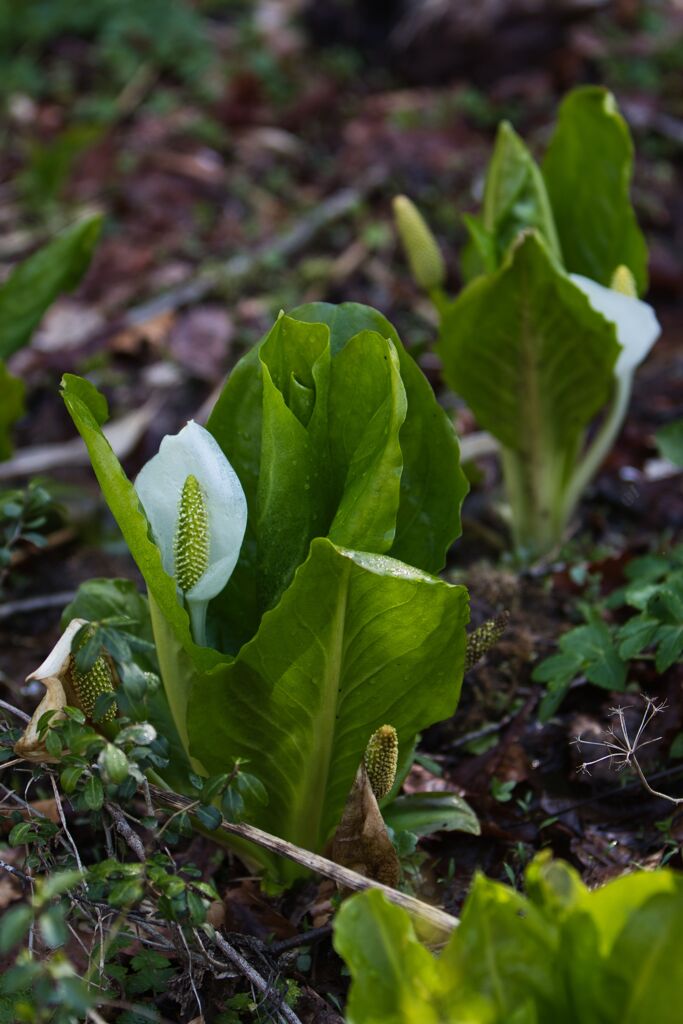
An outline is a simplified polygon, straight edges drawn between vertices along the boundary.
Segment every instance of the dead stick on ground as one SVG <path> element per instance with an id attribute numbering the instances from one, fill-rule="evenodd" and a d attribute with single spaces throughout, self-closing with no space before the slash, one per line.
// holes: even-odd
<path id="1" fill-rule="evenodd" d="M 243 823 L 231 823 L 223 820 L 218 829 L 250 841 L 276 854 L 286 858 L 312 871 L 332 879 L 345 888 L 357 891 L 373 888 L 382 891 L 390 901 L 430 924 L 441 933 L 449 934 L 458 926 L 459 920 L 440 909 L 376 881 L 369 879 L 350 869 L 341 866 L 328 859 L 305 850 L 253 826 Z M 187 810 L 194 802 L 179 794 L 150 785 L 150 793 L 158 802 L 179 810 Z"/>
<path id="2" fill-rule="evenodd" d="M 253 967 L 218 931 L 212 930 L 210 937 L 227 958 L 251 983 L 263 996 L 275 1005 L 282 1018 L 289 1024 L 301 1024 L 300 1019 L 286 1003 L 282 994 L 265 980 Z"/>
<path id="3" fill-rule="evenodd" d="M 232 286 L 251 274 L 266 262 L 274 258 L 285 259 L 302 250 L 321 230 L 355 210 L 368 196 L 386 180 L 387 171 L 375 168 L 354 187 L 344 188 L 334 193 L 307 213 L 303 213 L 292 228 L 270 241 L 263 242 L 250 253 L 235 255 L 223 263 L 207 265 L 191 280 L 127 311 L 107 328 L 98 330 L 86 344 L 113 333 L 143 324 L 160 315 L 201 300 L 208 294 L 228 285 Z"/>

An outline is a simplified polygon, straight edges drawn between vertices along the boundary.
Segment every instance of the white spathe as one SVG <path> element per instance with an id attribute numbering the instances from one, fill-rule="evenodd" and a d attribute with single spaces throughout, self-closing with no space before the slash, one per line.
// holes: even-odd
<path id="1" fill-rule="evenodd" d="M 571 273 L 570 278 L 587 297 L 591 307 L 616 325 L 617 339 L 622 347 L 615 366 L 615 376 L 619 377 L 632 375 L 637 366 L 645 359 L 661 332 L 661 328 L 653 309 L 650 305 L 638 299 L 602 285 L 582 275 Z"/>
<path id="2" fill-rule="evenodd" d="M 222 591 L 235 568 L 245 533 L 247 518 L 247 502 L 239 479 L 214 437 L 204 428 L 190 420 L 178 434 L 164 437 L 158 452 L 141 470 L 135 482 L 136 490 L 151 526 L 153 535 L 160 550 L 164 569 L 175 578 L 174 540 L 178 526 L 180 498 L 187 477 L 193 475 L 199 483 L 208 515 L 209 547 L 208 567 L 198 581 L 185 595 L 189 602 L 206 603 Z"/>

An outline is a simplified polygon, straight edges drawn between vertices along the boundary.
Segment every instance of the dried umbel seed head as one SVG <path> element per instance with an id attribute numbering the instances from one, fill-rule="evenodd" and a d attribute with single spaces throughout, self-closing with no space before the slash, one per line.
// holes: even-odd
<path id="1" fill-rule="evenodd" d="M 393 206 L 397 229 L 413 275 L 417 283 L 427 291 L 442 286 L 445 280 L 446 272 L 443 258 L 437 242 L 426 222 L 417 208 L 407 196 L 399 196 L 394 199 Z"/>
<path id="2" fill-rule="evenodd" d="M 492 619 L 488 620 L 472 632 L 467 638 L 467 645 L 465 659 L 465 672 L 469 671 L 486 653 L 493 646 L 499 641 L 506 629 L 509 619 L 509 611 L 504 611 Z"/>
<path id="3" fill-rule="evenodd" d="M 183 486 L 179 503 L 178 522 L 174 542 L 176 578 L 179 587 L 184 593 L 192 589 L 205 573 L 209 563 L 209 528 L 207 508 L 199 482 L 194 475 L 188 475 Z"/>
<path id="4" fill-rule="evenodd" d="M 88 718 L 93 719 L 97 699 L 101 694 L 114 692 L 115 688 L 114 682 L 115 676 L 111 663 L 106 655 L 100 655 L 89 670 L 81 673 L 76 666 L 75 659 L 71 659 L 69 671 L 69 682 L 78 706 Z M 114 721 L 117 713 L 115 704 L 112 704 L 100 721 L 105 722 Z"/>
<path id="5" fill-rule="evenodd" d="M 392 788 L 395 780 L 398 762 L 398 738 L 395 728 L 390 725 L 383 725 L 372 735 L 367 745 L 364 757 L 364 763 L 368 778 L 375 797 L 379 800 L 388 795 Z"/>
<path id="6" fill-rule="evenodd" d="M 610 284 L 611 289 L 627 296 L 637 298 L 637 289 L 635 280 L 633 275 L 629 268 L 625 265 L 619 265 L 614 272 Z"/>

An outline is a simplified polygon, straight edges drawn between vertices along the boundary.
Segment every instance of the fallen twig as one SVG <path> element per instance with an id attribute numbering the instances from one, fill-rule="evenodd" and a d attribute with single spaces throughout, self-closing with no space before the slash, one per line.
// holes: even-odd
<path id="1" fill-rule="evenodd" d="M 75 597 L 76 591 L 58 592 L 58 593 L 27 598 L 5 603 L 0 608 L 0 621 L 8 619 L 18 615 L 58 607 L 62 607 L 69 603 Z"/>
<path id="2" fill-rule="evenodd" d="M 432 926 L 441 933 L 449 934 L 459 925 L 459 920 L 440 909 L 374 880 L 367 878 L 355 871 L 341 866 L 326 858 L 308 851 L 246 823 L 232 823 L 223 819 L 217 830 L 246 839 L 278 855 L 286 858 L 314 872 L 330 878 L 344 888 L 356 891 L 372 888 L 381 890 L 390 901 Z M 150 793 L 160 803 L 178 810 L 189 810 L 195 802 L 175 792 L 150 785 Z"/>
<path id="3" fill-rule="evenodd" d="M 300 1019 L 286 1002 L 284 996 L 259 974 L 253 966 L 215 929 L 211 929 L 207 934 L 218 947 L 224 955 L 249 981 L 263 996 L 276 1006 L 282 1018 L 289 1024 L 301 1024 Z"/>

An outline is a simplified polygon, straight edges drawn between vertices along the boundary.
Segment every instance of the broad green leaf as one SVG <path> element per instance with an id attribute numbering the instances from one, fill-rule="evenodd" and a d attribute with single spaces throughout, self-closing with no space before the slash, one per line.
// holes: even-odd
<path id="1" fill-rule="evenodd" d="M 496 251 L 496 267 L 501 262 L 510 247 L 521 231 L 535 228 L 542 237 L 554 259 L 561 262 L 561 252 L 551 206 L 541 172 L 526 146 L 508 122 L 501 122 L 498 131 L 495 146 L 487 174 L 483 199 L 482 224 L 486 236 L 477 235 L 479 251 L 485 255 L 482 245 L 483 237 L 493 238 Z"/>
<path id="2" fill-rule="evenodd" d="M 328 540 L 320 537 L 312 542 L 310 554 L 275 608 L 265 614 L 255 637 L 243 647 L 235 661 L 206 674 L 193 689 L 189 704 L 190 749 L 210 774 L 229 770 L 237 757 L 246 758 L 268 793 L 269 803 L 253 810 L 252 822 L 310 850 L 321 850 L 340 815 L 370 735 L 385 722 L 397 728 L 399 744 L 407 747 L 419 730 L 452 714 L 459 696 L 464 660 L 467 595 L 464 588 L 450 585 L 388 557 L 339 549 Z M 290 876 L 294 870 L 285 865 L 283 871 Z"/>
<path id="3" fill-rule="evenodd" d="M 0 461 L 9 458 L 12 452 L 12 446 L 10 429 L 18 418 L 24 413 L 24 399 L 25 387 L 23 381 L 9 373 L 4 362 L 0 358 Z"/>
<path id="4" fill-rule="evenodd" d="M 467 996 L 462 976 L 448 963 L 439 961 L 418 940 L 408 914 L 387 901 L 382 893 L 370 890 L 347 900 L 336 915 L 334 926 L 334 947 L 350 969 L 352 983 L 346 1008 L 346 1021 L 350 1024 L 481 1024 L 493 1024 L 493 1017 L 482 1001 Z"/>
<path id="5" fill-rule="evenodd" d="M 352 978 L 348 1007 L 351 1024 L 377 1024 L 384 1019 L 396 1024 L 436 1020 L 441 1024 L 473 1020 L 493 1024 L 646 1024 L 676 1024 L 680 1018 L 680 994 L 683 984 L 681 921 L 683 910 L 683 884 L 677 874 L 667 869 L 626 875 L 590 892 L 573 869 L 542 854 L 527 869 L 528 900 L 510 888 L 478 876 L 468 896 L 459 925 L 440 958 L 427 960 L 405 913 L 387 905 L 379 893 L 367 892 L 351 898 L 342 907 L 335 922 L 335 946 L 348 964 Z M 460 1005 L 473 1012 L 473 1017 L 461 1012 Z M 453 1000 L 442 1009 L 442 998 Z"/>
<path id="6" fill-rule="evenodd" d="M 439 572 L 443 568 L 447 550 L 461 532 L 460 509 L 468 488 L 467 480 L 459 465 L 459 447 L 452 424 L 437 402 L 426 378 L 402 344 L 393 326 L 375 309 L 356 303 L 346 303 L 336 306 L 326 303 L 316 303 L 296 308 L 291 315 L 299 320 L 324 323 L 329 326 L 333 356 L 353 337 L 363 330 L 371 330 L 392 341 L 398 354 L 401 375 L 407 398 L 407 413 L 399 435 L 403 458 L 399 509 L 395 538 L 389 553 L 394 557 L 431 573 Z"/>
<path id="7" fill-rule="evenodd" d="M 523 239 L 499 273 L 476 280 L 462 291 L 443 322 L 439 347 L 448 383 L 466 399 L 483 427 L 493 433 L 506 447 L 514 450 L 533 463 L 546 451 L 557 453 L 573 447 L 580 432 L 609 397 L 618 346 L 613 326 L 592 310 L 584 296 L 553 264 L 540 238 L 532 232 Z"/>
<path id="8" fill-rule="evenodd" d="M 97 216 L 82 221 L 64 232 L 53 241 L 17 266 L 7 280 L 0 288 L 0 357 L 5 359 L 27 343 L 45 312 L 59 294 L 72 290 L 79 283 L 89 264 L 101 229 L 101 217 Z"/>
<path id="9" fill-rule="evenodd" d="M 507 1022 L 517 1009 L 531 1003 L 537 1007 L 539 1021 L 566 1019 L 558 1013 L 561 991 L 556 958 L 560 940 L 557 926 L 516 891 L 477 874 L 464 908 L 460 926 L 451 938 L 450 955 L 460 963 L 464 975 L 475 992 L 493 1001 L 497 1011 L 496 1021 Z"/>
<path id="10" fill-rule="evenodd" d="M 463 220 L 469 236 L 468 240 L 463 248 L 460 260 L 462 275 L 466 283 L 482 274 L 493 273 L 498 268 L 499 260 L 495 236 L 485 228 L 482 218 L 471 214 L 463 214 Z"/>
<path id="11" fill-rule="evenodd" d="M 238 474 L 248 501 L 249 519 L 238 566 L 223 594 L 215 601 L 209 617 L 224 649 L 234 651 L 255 633 L 262 611 L 273 606 L 306 554 L 314 536 L 330 536 L 337 544 L 396 556 L 429 572 L 441 569 L 447 547 L 459 530 L 459 508 L 466 489 L 453 429 L 436 402 L 426 379 L 404 350 L 391 325 L 372 309 L 351 304 L 339 307 L 319 303 L 280 317 L 268 336 L 234 368 L 207 424 Z"/>
<path id="12" fill-rule="evenodd" d="M 683 419 L 679 419 L 660 428 L 656 433 L 655 437 L 657 445 L 662 456 L 678 467 L 683 467 Z"/>
<path id="13" fill-rule="evenodd" d="M 542 166 L 559 236 L 566 270 L 586 276 L 608 287 L 616 267 L 626 265 L 635 277 L 639 295 L 647 288 L 647 249 L 630 201 L 629 192 L 633 166 L 633 146 L 627 125 L 619 113 L 614 96 L 603 87 L 587 86 L 572 91 L 561 105 L 557 125 Z"/>
<path id="14" fill-rule="evenodd" d="M 592 892 L 584 888 L 576 913 L 567 920 L 564 964 L 576 1019 L 592 1024 L 641 1024 L 655 1020 L 664 1024 L 675 1024 L 679 1018 L 679 1007 L 673 996 L 681 991 L 681 940 L 680 927 L 683 893 L 679 878 L 668 869 L 650 872 L 640 871 L 619 878 Z"/>
<path id="15" fill-rule="evenodd" d="M 407 794 L 400 796 L 382 808 L 382 814 L 386 824 L 392 828 L 394 832 L 407 831 L 423 836 L 439 831 L 460 831 L 476 835 L 480 835 L 480 826 L 477 816 L 465 800 L 455 793 L 438 791 Z"/>
<path id="16" fill-rule="evenodd" d="M 191 639 L 187 614 L 180 604 L 175 582 L 163 569 L 159 550 L 150 537 L 148 523 L 139 503 L 133 484 L 129 481 L 101 428 L 108 415 L 106 400 L 88 381 L 67 373 L 62 379 L 62 395 L 68 410 L 86 445 L 97 478 L 108 505 L 138 566 L 150 593 L 164 617 L 171 627 L 179 645 L 192 654 L 194 660 L 201 666 L 208 667 L 221 658 L 208 648 L 197 648 Z"/>

